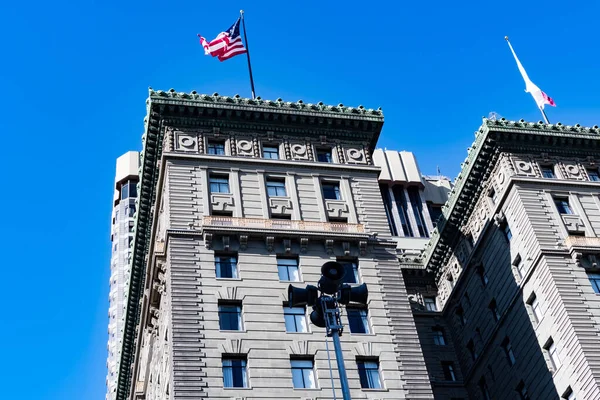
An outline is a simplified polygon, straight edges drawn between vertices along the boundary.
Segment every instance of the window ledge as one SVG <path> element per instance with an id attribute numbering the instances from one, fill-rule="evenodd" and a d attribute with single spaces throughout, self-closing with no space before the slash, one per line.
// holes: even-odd
<path id="1" fill-rule="evenodd" d="M 241 281 L 244 279 L 240 278 L 223 278 L 217 277 L 214 279 L 218 280 L 229 281 Z"/>
<path id="2" fill-rule="evenodd" d="M 223 387 L 224 390 L 253 390 L 253 387 Z"/>
<path id="3" fill-rule="evenodd" d="M 321 388 L 293 388 L 293 390 L 298 391 L 321 391 Z"/>
<path id="4" fill-rule="evenodd" d="M 389 389 L 385 388 L 378 388 L 380 389 L 374 388 L 361 388 L 362 391 L 367 392 L 389 392 Z"/>
<path id="5" fill-rule="evenodd" d="M 284 333 L 289 334 L 298 334 L 302 335 L 311 334 L 314 332 L 291 332 L 287 331 Z"/>
<path id="6" fill-rule="evenodd" d="M 225 330 L 219 329 L 219 332 L 226 333 L 230 333 L 234 332 L 241 333 L 247 333 L 247 330 Z"/>

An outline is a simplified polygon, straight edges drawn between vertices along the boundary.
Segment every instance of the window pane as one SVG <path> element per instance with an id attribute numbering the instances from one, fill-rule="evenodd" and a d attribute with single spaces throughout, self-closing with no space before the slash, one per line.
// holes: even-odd
<path id="1" fill-rule="evenodd" d="M 287 196 L 285 184 L 285 182 L 281 181 L 267 181 L 267 192 L 270 197 L 283 197 Z"/>
<path id="2" fill-rule="evenodd" d="M 278 147 L 270 146 L 263 146 L 263 157 L 266 159 L 279 159 L 279 154 Z"/>
<path id="3" fill-rule="evenodd" d="M 224 155 L 225 153 L 225 148 L 224 143 L 221 143 L 209 142 L 208 147 L 208 154 L 213 155 Z"/>
<path id="4" fill-rule="evenodd" d="M 588 273 L 588 277 L 592 286 L 592 287 L 595 292 L 596 293 L 600 293 L 600 273 Z"/>
<path id="5" fill-rule="evenodd" d="M 331 163 L 332 161 L 332 157 L 331 150 L 326 150 L 322 149 L 324 150 L 317 150 L 317 160 L 320 162 L 324 162 Z"/>
<path id="6" fill-rule="evenodd" d="M 233 305 L 220 305 L 219 308 L 219 322 L 221 330 L 242 330 L 241 306 Z"/>
<path id="7" fill-rule="evenodd" d="M 573 214 L 573 213 L 570 207 L 568 199 L 554 199 L 555 204 L 557 209 L 560 214 Z"/>
<path id="8" fill-rule="evenodd" d="M 216 256 L 215 261 L 216 273 L 218 278 L 238 278 L 237 269 L 237 261 L 236 257 L 224 256 Z"/>
<path id="9" fill-rule="evenodd" d="M 552 166 L 543 166 L 542 169 L 542 174 L 544 178 L 555 178 L 554 167 Z"/>
<path id="10" fill-rule="evenodd" d="M 246 360 L 238 359 L 223 359 L 223 379 L 224 387 L 247 387 L 246 364 Z"/>
<path id="11" fill-rule="evenodd" d="M 426 226 L 425 220 L 423 215 L 422 204 L 419 193 L 419 189 L 415 187 L 409 187 L 407 190 L 417 224 L 418 229 L 421 237 L 428 237 L 429 235 Z"/>
<path id="12" fill-rule="evenodd" d="M 284 305 L 284 315 L 286 328 L 286 332 L 308 332 L 307 325 L 306 316 L 305 314 L 306 312 L 304 307 L 295 307 L 291 308 Z"/>
<path id="13" fill-rule="evenodd" d="M 352 284 L 359 283 L 358 268 L 358 267 L 357 263 L 353 262 L 342 262 L 341 264 L 343 265 L 345 273 L 342 282 Z"/>
<path id="14" fill-rule="evenodd" d="M 382 388 L 379 373 L 378 362 L 361 361 L 357 361 L 357 365 L 362 389 L 363 388 L 372 388 L 377 389 Z"/>
<path id="15" fill-rule="evenodd" d="M 397 210 L 399 214 L 403 232 L 404 236 L 410 237 L 414 237 L 413 231 L 408 218 L 408 207 L 403 187 L 395 185 L 392 190 L 394 197 L 396 205 Z"/>
<path id="16" fill-rule="evenodd" d="M 347 312 L 349 328 L 351 333 L 369 333 L 368 324 L 368 316 L 366 310 L 360 309 L 347 308 Z"/>
<path id="17" fill-rule="evenodd" d="M 326 183 L 322 185 L 323 195 L 325 199 L 332 200 L 341 200 L 341 196 L 340 191 L 339 184 L 335 183 Z"/>
<path id="18" fill-rule="evenodd" d="M 121 199 L 125 199 L 129 197 L 129 187 L 127 183 L 125 184 L 123 184 L 121 188 Z"/>

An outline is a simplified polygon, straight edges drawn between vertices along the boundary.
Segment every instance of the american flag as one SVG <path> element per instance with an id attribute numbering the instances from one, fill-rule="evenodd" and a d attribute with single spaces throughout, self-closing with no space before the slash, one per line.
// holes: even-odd
<path id="1" fill-rule="evenodd" d="M 211 55 L 218 58 L 220 61 L 224 61 L 237 55 L 248 52 L 247 51 L 242 42 L 240 34 L 240 22 L 241 18 L 237 18 L 239 19 L 226 31 L 219 34 L 216 38 L 209 42 L 203 37 L 199 35 L 201 44 L 205 50 L 205 55 Z"/>

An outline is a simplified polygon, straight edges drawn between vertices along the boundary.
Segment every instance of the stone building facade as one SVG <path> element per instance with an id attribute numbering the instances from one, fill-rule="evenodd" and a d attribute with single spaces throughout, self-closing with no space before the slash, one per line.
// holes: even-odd
<path id="1" fill-rule="evenodd" d="M 600 202 L 599 191 L 600 129 L 526 122 L 484 120 L 443 211 L 442 215 L 423 254 L 418 257 L 404 259 L 402 263 L 418 331 L 436 399 L 600 399 L 600 277 L 596 257 L 600 250 Z"/>
<path id="2" fill-rule="evenodd" d="M 332 381 L 341 396 L 336 368 L 330 373 L 324 330 L 307 323 L 307 310 L 287 308 L 286 286 L 317 282 L 323 262 L 337 260 L 345 265 L 348 283 L 367 283 L 370 297 L 366 309 L 351 305 L 344 311 L 342 345 L 353 399 L 433 399 L 431 389 L 397 255 L 397 243 L 390 229 L 378 179 L 381 168 L 374 164 L 375 145 L 383 124 L 382 111 L 347 107 L 223 97 L 150 90 L 142 159 L 130 286 L 117 399 L 333 399 Z M 427 184 L 421 183 L 415 193 L 423 195 Z"/>

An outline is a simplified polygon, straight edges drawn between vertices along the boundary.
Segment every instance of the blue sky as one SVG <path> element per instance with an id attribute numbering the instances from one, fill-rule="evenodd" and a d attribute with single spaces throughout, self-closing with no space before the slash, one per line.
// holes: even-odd
<path id="1" fill-rule="evenodd" d="M 159 89 L 250 96 L 245 57 L 237 57 L 223 63 L 204 55 L 195 35 L 199 33 L 211 38 L 234 23 L 240 8 L 245 8 L 257 94 L 265 98 L 384 108 L 386 120 L 379 146 L 415 152 L 423 173 L 434 174 L 438 164 L 444 174 L 455 178 L 482 118 L 494 111 L 509 119 L 540 120 L 540 115 L 521 78 L 503 36 L 508 35 L 533 81 L 556 100 L 559 107 L 547 109 L 551 122 L 588 125 L 600 124 L 600 91 L 597 17 L 600 7 L 596 2 L 521 1 L 485 2 L 265 2 L 131 1 L 32 2 L 0 5 L 2 45 L 0 69 L 2 125 L 2 169 L 3 194 L 0 198 L 4 229 L 0 229 L 0 249 L 3 255 L 3 322 L 0 336 L 3 358 L 0 368 L 3 399 L 99 399 L 104 397 L 110 244 L 109 239 L 111 202 L 116 157 L 130 149 L 140 149 L 148 85 Z"/>

